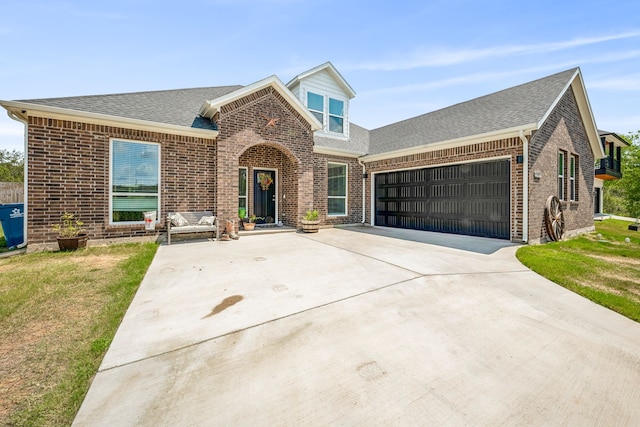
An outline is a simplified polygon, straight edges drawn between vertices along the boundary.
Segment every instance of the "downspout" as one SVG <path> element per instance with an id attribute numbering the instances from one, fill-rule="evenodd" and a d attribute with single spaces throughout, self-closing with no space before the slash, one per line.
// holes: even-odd
<path id="1" fill-rule="evenodd" d="M 519 136 L 523 144 L 523 226 L 522 241 L 526 243 L 528 242 L 528 209 L 529 187 L 528 189 L 529 181 L 529 168 L 528 153 L 529 149 L 528 145 L 528 141 L 523 132 L 522 128 L 519 132 Z"/>
<path id="2" fill-rule="evenodd" d="M 21 249 L 27 246 L 27 209 L 26 209 L 28 198 L 28 172 L 27 174 L 28 168 L 27 143 L 28 143 L 28 123 L 27 119 L 22 119 L 14 113 L 7 110 L 8 116 L 12 119 L 20 122 L 24 124 L 25 128 L 24 129 L 24 207 L 23 234 L 23 242 L 15 247 L 17 249 Z"/>
<path id="3" fill-rule="evenodd" d="M 357 162 L 361 165 L 362 169 L 362 219 L 361 224 L 364 225 L 366 221 L 366 199 L 365 195 L 366 187 L 366 168 L 363 162 L 358 157 Z"/>

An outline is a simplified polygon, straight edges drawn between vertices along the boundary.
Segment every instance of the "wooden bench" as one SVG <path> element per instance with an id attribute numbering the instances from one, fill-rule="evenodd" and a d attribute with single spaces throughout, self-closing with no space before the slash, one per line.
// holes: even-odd
<path id="1" fill-rule="evenodd" d="M 208 232 L 212 233 L 216 240 L 219 240 L 220 231 L 218 218 L 210 211 L 203 211 L 201 212 L 169 212 L 167 215 L 167 231 L 168 245 L 171 245 L 171 235 L 176 234 Z"/>

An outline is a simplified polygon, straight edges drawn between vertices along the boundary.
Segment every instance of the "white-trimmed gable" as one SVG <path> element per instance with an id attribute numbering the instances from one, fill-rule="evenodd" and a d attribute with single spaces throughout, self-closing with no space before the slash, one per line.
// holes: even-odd
<path id="1" fill-rule="evenodd" d="M 356 95 L 353 90 L 330 62 L 328 62 L 297 76 L 286 85 L 293 94 L 322 124 L 322 128 L 317 133 L 336 138 L 349 139 L 349 100 Z"/>

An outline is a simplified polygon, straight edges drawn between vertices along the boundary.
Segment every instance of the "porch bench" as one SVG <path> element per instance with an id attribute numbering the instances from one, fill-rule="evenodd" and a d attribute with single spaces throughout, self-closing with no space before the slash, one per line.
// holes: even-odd
<path id="1" fill-rule="evenodd" d="M 176 234 L 194 233 L 205 232 L 212 233 L 216 240 L 219 240 L 220 231 L 218 218 L 210 211 L 204 211 L 200 212 L 169 212 L 167 215 L 167 231 L 168 245 L 171 245 L 171 235 Z"/>

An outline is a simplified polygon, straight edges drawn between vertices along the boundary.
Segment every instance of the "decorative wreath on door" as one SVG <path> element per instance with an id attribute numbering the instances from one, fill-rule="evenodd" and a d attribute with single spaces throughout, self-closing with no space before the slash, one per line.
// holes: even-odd
<path id="1" fill-rule="evenodd" d="M 272 183 L 273 183 L 273 180 L 270 173 L 258 173 L 258 180 L 261 187 L 263 191 L 267 191 Z"/>

